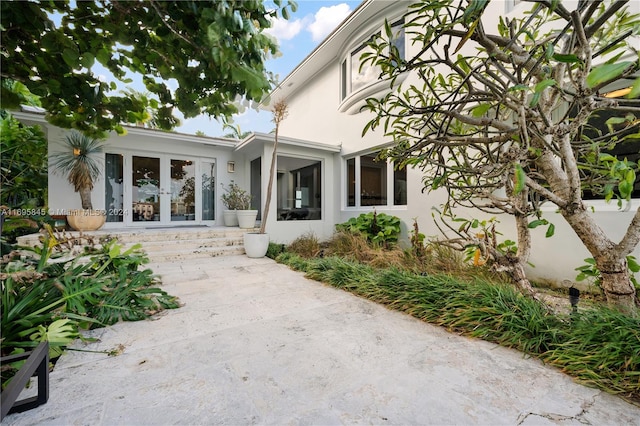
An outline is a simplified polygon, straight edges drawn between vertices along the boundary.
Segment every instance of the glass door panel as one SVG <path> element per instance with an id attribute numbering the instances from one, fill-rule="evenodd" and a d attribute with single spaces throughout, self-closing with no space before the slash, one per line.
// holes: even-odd
<path id="1" fill-rule="evenodd" d="M 134 222 L 143 222 L 150 221 L 157 222 L 161 221 L 160 198 L 160 158 L 132 156 L 132 213 Z"/>
<path id="2" fill-rule="evenodd" d="M 203 221 L 210 220 L 215 220 L 215 162 L 203 161 L 202 164 L 202 203 L 201 201 L 202 208 L 201 212 Z"/>
<path id="3" fill-rule="evenodd" d="M 105 176 L 105 198 L 106 222 L 123 222 L 124 214 L 124 205 L 123 192 L 124 178 L 123 155 L 106 153 Z"/>
<path id="4" fill-rule="evenodd" d="M 170 187 L 171 221 L 195 221 L 195 187 L 195 163 L 190 160 L 182 160 L 170 159 Z"/>

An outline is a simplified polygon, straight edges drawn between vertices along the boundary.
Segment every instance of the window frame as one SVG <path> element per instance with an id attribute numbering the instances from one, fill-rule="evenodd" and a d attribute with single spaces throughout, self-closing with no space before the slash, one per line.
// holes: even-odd
<path id="1" fill-rule="evenodd" d="M 395 184 L 397 176 L 394 160 L 389 159 L 385 160 L 384 164 L 385 182 L 380 186 L 384 186 L 386 194 L 382 194 L 385 200 L 385 204 L 370 205 L 362 203 L 362 157 L 375 156 L 381 151 L 378 150 L 370 150 L 343 157 L 343 174 L 344 178 L 341 183 L 341 202 L 343 210 L 361 210 L 370 211 L 375 209 L 394 210 L 407 210 L 409 199 L 406 186 L 408 180 L 405 174 L 404 198 L 405 203 L 401 204 L 396 201 L 397 189 Z M 350 189 L 353 189 L 353 204 L 350 206 Z M 350 176 L 349 167 L 349 162 L 353 162 L 353 172 Z M 407 172 L 407 168 L 405 167 L 405 173 Z"/>
<path id="2" fill-rule="evenodd" d="M 292 221 L 316 222 L 324 220 L 326 215 L 325 202 L 326 199 L 325 194 L 326 188 L 324 179 L 325 169 L 324 159 L 315 157 L 312 157 L 284 152 L 277 155 L 276 162 L 278 172 L 278 176 L 274 184 L 276 190 L 275 193 L 276 222 L 281 223 Z M 280 203 L 284 196 L 288 197 L 290 188 L 287 184 L 287 194 L 281 194 L 281 184 L 280 175 L 286 176 L 285 172 L 291 173 L 300 170 L 306 169 L 311 167 L 317 167 L 318 172 L 317 183 L 320 193 L 318 201 L 318 207 L 303 206 L 302 204 L 298 207 L 295 200 L 292 207 L 282 207 Z M 311 164 L 291 170 L 281 168 L 284 159 L 298 160 L 303 162 L 307 161 Z M 309 218 L 292 215 L 282 216 L 287 209 L 290 213 L 294 213 L 298 209 L 307 209 L 307 214 L 311 214 Z M 293 187 L 293 192 L 296 196 L 297 201 L 297 187 Z M 314 210 L 317 210 L 319 217 L 315 217 Z"/>
<path id="3" fill-rule="evenodd" d="M 363 37 L 359 37 L 357 42 L 349 45 L 340 58 L 340 88 L 339 93 L 341 106 L 340 110 L 344 111 L 352 107 L 354 102 L 371 95 L 388 86 L 388 81 L 382 81 L 378 78 L 372 81 L 368 81 L 354 89 L 354 66 L 356 66 L 359 74 L 360 66 L 361 62 L 359 57 L 366 48 L 367 50 L 367 45 L 375 35 L 380 35 L 384 30 L 384 21 L 380 24 L 370 28 Z M 406 59 L 407 45 L 406 32 L 404 28 L 405 19 L 403 15 L 396 15 L 391 19 L 387 19 L 392 29 L 398 27 L 402 30 L 402 34 L 404 59 Z M 354 58 L 357 58 L 357 64 L 354 64 Z M 370 69 L 376 65 L 369 65 Z"/>

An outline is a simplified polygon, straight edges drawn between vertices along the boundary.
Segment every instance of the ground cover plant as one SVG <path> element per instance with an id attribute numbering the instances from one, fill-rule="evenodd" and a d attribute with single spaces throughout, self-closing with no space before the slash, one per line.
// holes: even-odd
<path id="1" fill-rule="evenodd" d="M 82 338 L 80 331 L 113 324 L 121 320 L 132 321 L 145 319 L 165 309 L 171 309 L 180 307 L 178 299 L 168 294 L 157 286 L 161 283 L 152 271 L 142 266 L 149 261 L 146 255 L 137 245 L 125 251 L 113 238 L 95 242 L 89 238 L 79 245 L 77 240 L 51 233 L 42 240 L 42 246 L 12 252 L 3 258 L 1 274 L 2 282 L 1 350 L 3 356 L 28 350 L 42 341 L 49 341 L 51 360 L 59 357 L 67 345 L 77 338 Z M 3 389 L 20 365 L 2 365 L 2 383 Z"/>
<path id="2" fill-rule="evenodd" d="M 366 245 L 366 239 L 352 234 L 350 243 L 344 232 L 337 232 L 331 240 L 320 244 L 323 248 L 319 255 L 309 256 L 309 249 L 300 254 L 295 251 L 300 247 L 314 246 L 315 242 L 306 245 L 299 239 L 276 257 L 279 262 L 306 273 L 308 277 L 345 290 L 460 334 L 485 340 L 515 349 L 555 366 L 580 382 L 626 398 L 636 403 L 640 402 L 640 317 L 608 308 L 604 301 L 582 304 L 575 313 L 569 309 L 559 310 L 550 305 L 525 296 L 511 285 L 507 276 L 497 274 L 485 266 L 474 266 L 472 262 L 465 261 L 463 254 L 439 245 L 427 245 L 426 250 L 375 247 Z"/>

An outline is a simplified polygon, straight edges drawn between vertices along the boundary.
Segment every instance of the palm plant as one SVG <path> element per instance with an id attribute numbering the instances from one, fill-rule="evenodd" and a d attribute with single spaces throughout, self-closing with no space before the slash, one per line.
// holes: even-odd
<path id="1" fill-rule="evenodd" d="M 51 156 L 53 166 L 60 172 L 66 175 L 69 182 L 80 195 L 82 207 L 84 209 L 92 210 L 91 191 L 93 188 L 95 180 L 100 176 L 101 168 L 96 155 L 102 152 L 102 141 L 87 136 L 77 131 L 71 131 L 65 137 L 64 142 L 66 150 Z"/>

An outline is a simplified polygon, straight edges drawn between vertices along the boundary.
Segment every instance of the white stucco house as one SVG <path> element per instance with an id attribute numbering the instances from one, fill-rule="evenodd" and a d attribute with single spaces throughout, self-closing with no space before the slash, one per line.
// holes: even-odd
<path id="1" fill-rule="evenodd" d="M 333 233 L 335 225 L 364 212 L 375 211 L 399 216 L 403 223 L 403 234 L 406 239 L 415 217 L 422 232 L 430 236 L 438 235 L 432 220 L 432 208 L 440 206 L 445 200 L 444 192 L 422 192 L 421 169 L 394 170 L 393 164 L 374 161 L 377 151 L 391 142 L 375 132 L 368 132 L 363 138 L 362 130 L 372 116 L 359 110 L 366 98 L 388 90 L 388 83 L 378 81 L 375 71 L 359 68 L 359 56 L 364 45 L 374 33 L 381 31 L 385 19 L 398 28 L 410 2 L 366 0 L 283 80 L 270 96 L 272 100 L 287 99 L 289 115 L 282 123 L 277 158 L 277 175 L 267 228 L 273 242 L 286 243 L 310 231 L 324 240 Z M 265 195 L 273 146 L 273 135 L 256 133 L 240 142 L 228 139 L 196 136 L 129 127 L 126 136 L 110 136 L 104 152 L 104 174 L 93 190 L 93 208 L 108 210 L 106 229 L 166 226 L 203 225 L 222 226 L 222 186 L 232 181 L 252 192 L 255 207 L 262 206 Z M 555 236 L 547 240 L 542 232 L 533 232 L 532 275 L 553 280 L 574 279 L 575 270 L 589 254 L 562 218 L 550 205 L 544 215 L 557 226 Z M 602 227 L 615 238 L 621 236 L 639 205 L 640 198 L 634 198 L 628 207 L 620 211 L 614 203 L 608 204 L 601 200 L 589 200 Z M 53 211 L 80 208 L 80 199 L 63 177 L 49 174 L 49 206 Z M 58 150 L 65 131 L 46 123 L 43 116 L 27 112 L 14 113 L 21 121 L 40 124 L 46 130 L 52 154 Z M 514 0 L 490 2 L 492 13 L 487 14 L 491 19 L 520 13 L 531 5 Z M 501 218 L 500 231 L 507 237 L 513 234 L 514 227 L 507 216 Z M 401 38 L 402 48 L 411 51 L 410 41 Z M 410 84 L 412 75 L 402 77 Z M 640 259 L 640 247 L 633 253 Z"/>

